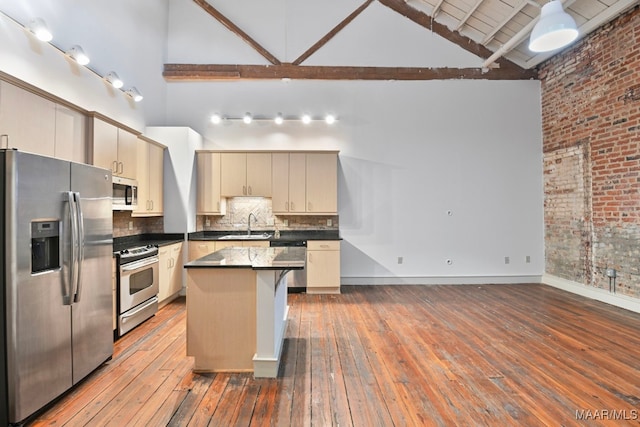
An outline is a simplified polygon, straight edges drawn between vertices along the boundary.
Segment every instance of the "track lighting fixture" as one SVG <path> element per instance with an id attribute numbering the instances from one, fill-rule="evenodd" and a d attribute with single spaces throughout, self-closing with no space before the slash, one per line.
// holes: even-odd
<path id="1" fill-rule="evenodd" d="M 114 87 L 114 88 L 119 89 L 123 87 L 124 83 L 114 71 L 112 71 L 106 74 L 104 78 L 104 79 Z"/>
<path id="2" fill-rule="evenodd" d="M 311 116 L 307 114 L 303 114 L 301 118 L 301 119 L 304 124 L 308 124 L 311 123 Z"/>
<path id="3" fill-rule="evenodd" d="M 283 124 L 284 120 L 284 119 L 281 113 L 278 113 L 275 118 L 274 121 L 277 125 L 279 125 Z"/>
<path id="4" fill-rule="evenodd" d="M 80 65 L 85 65 L 89 64 L 90 60 L 88 56 L 85 53 L 81 46 L 77 45 L 73 45 L 65 54 L 70 57 Z"/>
<path id="5" fill-rule="evenodd" d="M 42 18 L 33 18 L 29 23 L 26 28 L 31 32 L 40 40 L 44 42 L 50 42 L 53 38 L 52 34 L 49 30 L 45 22 Z"/>
<path id="6" fill-rule="evenodd" d="M 241 117 L 225 116 L 219 113 L 215 113 L 210 116 L 211 124 L 218 125 L 224 122 L 229 123 L 241 121 L 246 124 L 250 124 L 255 121 L 258 122 L 270 122 L 279 126 L 284 124 L 286 122 L 301 122 L 306 125 L 316 121 L 324 121 L 326 124 L 331 125 L 337 121 L 337 117 L 333 114 L 326 114 L 323 119 L 314 119 L 311 115 L 306 113 L 301 116 L 286 116 L 279 112 L 274 116 L 271 117 L 260 115 L 255 116 L 248 112 Z"/>
<path id="7" fill-rule="evenodd" d="M 126 94 L 130 96 L 135 102 L 139 102 L 142 101 L 143 97 L 143 96 L 136 87 L 133 87 L 126 91 Z"/>
<path id="8" fill-rule="evenodd" d="M 245 113 L 244 118 L 243 116 L 243 121 L 245 124 L 249 124 L 251 123 L 253 119 L 250 113 Z"/>

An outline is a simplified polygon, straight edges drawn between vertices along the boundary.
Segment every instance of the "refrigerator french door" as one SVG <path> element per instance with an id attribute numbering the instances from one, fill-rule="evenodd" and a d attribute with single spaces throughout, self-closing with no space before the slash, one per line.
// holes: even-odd
<path id="1" fill-rule="evenodd" d="M 3 419 L 6 411 L 7 423 L 20 423 L 77 383 L 111 357 L 113 353 L 111 263 L 112 254 L 111 173 L 107 170 L 11 150 L 0 150 L 1 191 L 4 208 L 0 209 L 3 249 L 1 264 L 3 281 L 1 329 L 5 349 L 1 353 L 3 370 L 2 392 Z"/>

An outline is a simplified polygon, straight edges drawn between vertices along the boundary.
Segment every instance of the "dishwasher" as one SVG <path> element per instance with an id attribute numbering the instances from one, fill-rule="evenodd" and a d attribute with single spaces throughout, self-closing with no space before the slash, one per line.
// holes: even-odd
<path id="1" fill-rule="evenodd" d="M 306 264 L 303 270 L 294 270 L 288 273 L 287 277 L 288 289 L 288 293 L 297 293 L 306 291 L 307 281 L 307 277 Z M 307 240 L 270 240 L 270 247 L 307 247 Z"/>

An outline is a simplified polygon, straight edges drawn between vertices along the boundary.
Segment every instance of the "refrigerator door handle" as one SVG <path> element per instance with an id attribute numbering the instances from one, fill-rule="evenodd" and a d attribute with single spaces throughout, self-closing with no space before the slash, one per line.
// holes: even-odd
<path id="1" fill-rule="evenodd" d="M 73 301 L 73 294 L 75 293 L 76 277 L 77 244 L 77 228 L 76 203 L 73 192 L 67 192 L 66 195 L 69 213 L 69 218 L 71 235 L 69 245 L 70 243 L 69 281 L 65 283 L 64 305 L 71 305 Z"/>
<path id="2" fill-rule="evenodd" d="M 84 220 L 80 196 L 80 195 L 77 191 L 74 195 L 76 202 L 77 228 L 78 231 L 77 236 L 77 243 L 78 247 L 76 263 L 77 263 L 76 290 L 74 296 L 73 302 L 79 302 L 81 298 L 82 280 L 81 281 L 82 273 L 82 268 L 84 260 L 84 247 L 85 243 Z"/>

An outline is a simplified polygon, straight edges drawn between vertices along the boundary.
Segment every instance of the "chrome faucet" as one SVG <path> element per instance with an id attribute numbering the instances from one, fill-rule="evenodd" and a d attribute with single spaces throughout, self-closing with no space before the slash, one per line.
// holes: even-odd
<path id="1" fill-rule="evenodd" d="M 248 222 L 247 235 L 251 235 L 251 217 L 252 215 L 254 219 L 257 223 L 257 217 L 251 212 L 248 217 Z"/>

